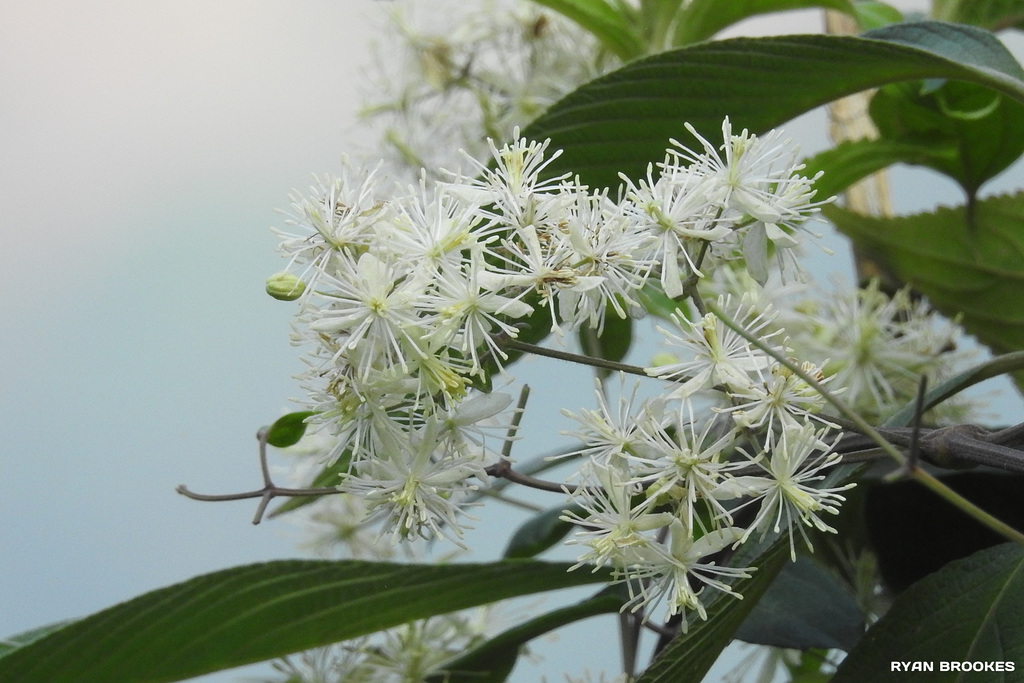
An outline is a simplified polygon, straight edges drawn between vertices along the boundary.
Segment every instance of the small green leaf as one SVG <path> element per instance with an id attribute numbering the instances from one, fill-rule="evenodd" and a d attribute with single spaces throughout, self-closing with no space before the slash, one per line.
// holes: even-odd
<path id="1" fill-rule="evenodd" d="M 287 414 L 279 418 L 268 428 L 267 437 L 267 443 L 278 448 L 285 448 L 295 444 L 304 436 L 307 426 L 305 420 L 316 413 L 312 411 L 300 411 Z"/>
<path id="2" fill-rule="evenodd" d="M 597 615 L 618 612 L 628 597 L 623 595 L 622 585 L 605 588 L 594 596 L 576 604 L 547 613 L 506 631 L 487 641 L 458 658 L 440 666 L 444 672 L 427 677 L 427 683 L 500 683 L 505 681 L 515 664 L 523 645 L 539 636 L 571 623 Z"/>
<path id="3" fill-rule="evenodd" d="M 783 648 L 806 650 L 812 648 L 851 650 L 864 632 L 865 617 L 848 591 L 838 584 L 834 577 L 809 558 L 799 557 L 795 563 L 786 564 L 736 632 L 735 638 L 751 643 Z"/>
<path id="4" fill-rule="evenodd" d="M 608 571 L 566 571 L 569 565 L 520 560 L 482 564 L 416 565 L 351 561 L 280 561 L 239 567 L 216 572 L 146 594 L 70 624 L 0 658 L 0 681 L 27 683 L 157 683 L 180 680 L 338 642 L 412 621 L 516 596 L 607 581 Z"/>
<path id="5" fill-rule="evenodd" d="M 574 525 L 570 522 L 562 521 L 561 516 L 568 512 L 582 512 L 578 505 L 559 506 L 540 513 L 531 518 L 521 525 L 511 537 L 503 555 L 506 558 L 526 558 L 533 557 L 555 545 L 571 531 Z"/>
<path id="6" fill-rule="evenodd" d="M 672 315 L 681 310 L 684 314 L 689 315 L 689 301 L 677 301 L 667 296 L 656 283 L 649 281 L 639 293 L 639 300 L 647 312 L 664 320 L 671 321 Z"/>
<path id="7" fill-rule="evenodd" d="M 940 672 L 938 662 L 1008 662 L 1019 667 L 1024 660 L 1024 612 L 1019 608 L 1024 602 L 1024 548 L 1009 543 L 974 554 L 966 559 L 952 563 L 921 580 L 897 598 L 890 609 L 867 633 L 842 663 L 832 679 L 832 683 L 860 683 L 864 681 L 920 681 L 923 674 L 916 672 L 893 673 L 892 662 L 932 662 L 936 670 L 925 675 L 928 681 L 996 680 L 1000 681 L 1019 680 L 1019 673 L 1002 674 L 994 672 L 964 673 L 958 671 Z"/>

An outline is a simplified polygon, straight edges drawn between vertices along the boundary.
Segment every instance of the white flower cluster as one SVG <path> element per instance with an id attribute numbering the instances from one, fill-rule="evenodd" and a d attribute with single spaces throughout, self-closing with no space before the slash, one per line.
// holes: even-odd
<path id="1" fill-rule="evenodd" d="M 828 359 L 822 370 L 831 380 L 832 386 L 841 388 L 843 401 L 869 422 L 880 423 L 915 399 L 922 376 L 932 387 L 962 371 L 975 354 L 964 341 L 961 327 L 932 309 L 927 301 L 906 288 L 887 295 L 875 280 L 862 287 L 841 286 L 830 288 L 813 287 L 806 283 L 791 283 L 781 286 L 761 287 L 745 274 L 734 269 L 719 269 L 713 282 L 706 283 L 705 293 L 728 293 L 736 297 L 747 296 L 759 307 L 774 305 L 780 314 L 768 332 L 784 330 L 788 345 L 796 357 Z M 977 420 L 982 407 L 968 398 L 958 396 L 944 402 L 928 414 L 928 420 L 950 424 Z"/>
<path id="2" fill-rule="evenodd" d="M 290 260 L 288 271 L 273 278 L 276 294 L 301 301 L 295 340 L 310 347 L 304 381 L 314 426 L 328 430 L 336 440 L 328 459 L 351 461 L 339 488 L 364 499 L 370 520 L 382 521 L 395 537 L 460 538 L 462 502 L 486 475 L 489 431 L 512 400 L 504 394 L 484 392 L 526 325 L 562 334 L 581 327 L 602 329 L 606 315 L 643 315 L 641 291 L 648 287 L 672 298 L 693 293 L 693 284 L 727 260 L 745 263 L 753 278 L 763 281 L 772 249 L 778 257 L 794 245 L 806 219 L 817 211 L 810 179 L 800 175 L 796 151 L 773 132 L 761 138 L 744 131 L 736 136 L 726 119 L 719 147 L 696 135 L 704 150 L 696 153 L 673 141 L 664 160 L 637 183 L 629 181 L 617 199 L 545 170 L 559 154 L 524 138 L 491 150 L 491 164 L 474 163 L 477 175 L 384 195 L 379 170 L 319 181 L 310 194 L 294 197 L 290 232 L 282 232 L 281 250 Z M 728 591 L 715 575 L 738 576 L 744 572 L 706 564 L 703 558 L 747 538 L 752 532 L 806 525 L 828 530 L 818 513 L 834 512 L 835 492 L 814 490 L 821 469 L 831 464 L 824 431 L 811 421 L 822 399 L 792 373 L 769 362 L 712 314 L 690 320 L 678 309 L 668 340 L 689 355 L 686 359 L 650 369 L 648 374 L 670 382 L 667 395 L 612 425 L 607 414 L 585 414 L 583 436 L 591 457 L 576 497 L 586 513 L 572 517 L 586 527 L 587 561 L 616 566 L 644 600 L 666 594 L 671 610 L 702 609 L 691 576 Z M 728 399 L 719 409 L 730 429 L 695 422 L 692 399 L 712 388 Z M 762 503 L 755 520 L 744 529 L 721 501 L 741 495 Z M 766 317 L 742 320 L 755 334 L 763 331 Z M 738 476 L 740 467 L 756 470 L 756 475 Z"/>
<path id="3" fill-rule="evenodd" d="M 572 542 L 587 546 L 579 562 L 612 567 L 619 578 L 627 582 L 636 609 L 666 602 L 669 613 L 706 615 L 700 596 L 704 585 L 735 594 L 725 580 L 748 576 L 746 570 L 724 565 L 708 558 L 758 535 L 787 532 L 794 560 L 796 532 L 810 545 L 806 529 L 834 532 L 821 515 L 837 513 L 845 486 L 821 488 L 825 470 L 839 462 L 840 456 L 832 451 L 834 426 L 820 415 L 826 400 L 805 379 L 752 345 L 712 312 L 692 321 L 677 313 L 675 331 L 662 330 L 669 344 L 683 352 L 685 359 L 648 368 L 649 375 L 673 381 L 675 389 L 655 398 L 637 402 L 635 390 L 612 411 L 604 397 L 604 387 L 598 385 L 599 410 L 568 415 L 580 424 L 574 435 L 582 439 L 587 462 L 580 470 L 580 483 L 573 496 L 578 510 L 564 516 L 584 528 Z M 777 333 L 765 333 L 774 314 L 741 301 L 737 307 L 722 299 L 718 306 L 731 309 L 725 315 L 783 353 Z M 817 381 L 827 382 L 816 365 L 804 361 L 799 369 Z M 698 418 L 697 406 L 710 402 L 710 410 Z"/>
<path id="4" fill-rule="evenodd" d="M 594 36 L 558 13 L 524 0 L 483 0 L 469 3 L 451 0 L 432 0 L 427 3 L 406 0 L 389 4 L 390 27 L 380 33 L 391 38 L 374 49 L 375 63 L 368 73 L 360 138 L 372 141 L 372 158 L 386 157 L 390 169 L 417 174 L 423 167 L 431 177 L 437 177 L 439 168 L 456 168 L 465 162 L 456 152 L 463 148 L 474 158 L 483 159 L 488 153 L 484 138 L 509 139 L 514 127 L 531 122 L 565 94 L 619 63 L 601 50 Z M 365 136 L 366 123 L 379 133 L 379 139 Z"/>
<path id="5" fill-rule="evenodd" d="M 400 682 L 424 681 L 444 676 L 445 666 L 484 642 L 494 629 L 492 609 L 488 606 L 474 610 L 434 616 L 427 619 L 415 621 L 367 636 L 285 658 L 274 664 L 274 668 L 286 677 L 280 682 L 315 681 L 338 683 Z"/>

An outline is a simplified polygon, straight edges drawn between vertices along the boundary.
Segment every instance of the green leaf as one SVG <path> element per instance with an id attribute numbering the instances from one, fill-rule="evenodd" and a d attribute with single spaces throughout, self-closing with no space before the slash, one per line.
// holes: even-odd
<path id="1" fill-rule="evenodd" d="M 975 25 L 993 31 L 1024 25 L 1024 3 L 1020 0 L 933 0 L 933 16 L 944 21 Z"/>
<path id="2" fill-rule="evenodd" d="M 964 208 L 941 208 L 936 211 L 907 217 L 887 218 L 866 217 L 833 206 L 825 207 L 824 214 L 860 247 L 873 254 L 900 278 L 928 297 L 931 304 L 948 316 L 962 315 L 963 326 L 997 353 L 1024 349 L 1024 193 L 987 198 L 976 203 L 970 225 Z"/>
<path id="3" fill-rule="evenodd" d="M 10 653 L 63 628 L 76 620 L 65 620 L 51 624 L 35 628 L 25 632 L 12 636 L 7 637 L 0 640 L 0 659 Z"/>
<path id="4" fill-rule="evenodd" d="M 982 549 L 1004 543 L 1007 539 L 914 480 L 866 483 L 862 519 L 882 578 L 891 595 L 900 593 L 916 581 L 954 561 L 968 556 Z M 1020 505 L 1024 490 L 1024 475 L 979 470 L 938 472 L 937 477 L 954 492 L 1015 529 L 1024 529 L 1024 506 Z"/>
<path id="5" fill-rule="evenodd" d="M 952 178 L 962 186 L 968 195 L 973 195 L 983 183 L 1005 169 L 1024 152 L 1024 137 L 1018 134 L 1024 127 L 1024 106 L 977 84 L 947 81 L 936 87 L 921 88 L 920 84 L 895 84 L 881 88 L 870 101 L 870 114 L 883 138 L 945 150 L 944 154 L 926 155 L 918 162 Z"/>
<path id="6" fill-rule="evenodd" d="M 525 130 L 524 135 L 537 139 L 552 138 L 553 146 L 565 150 L 550 172 L 574 172 L 592 186 L 618 186 L 620 172 L 631 178 L 643 177 L 649 162 L 662 160 L 669 137 L 696 144 L 682 126 L 686 121 L 711 139 L 719 139 L 723 119 L 729 115 L 735 128 L 762 132 L 833 99 L 888 83 L 927 78 L 944 78 L 979 83 L 1024 102 L 1024 72 L 995 36 L 971 27 L 931 22 L 900 24 L 858 37 L 818 35 L 734 39 L 700 44 L 634 61 L 618 70 L 591 81 L 559 101 Z"/>
<path id="7" fill-rule="evenodd" d="M 924 400 L 924 409 L 927 410 L 939 404 L 945 400 L 978 383 L 1003 374 L 1018 372 L 1024 370 L 1024 351 L 1018 351 L 994 357 L 954 376 L 927 391 Z M 916 411 L 916 398 L 884 422 L 886 427 L 906 427 L 911 425 Z"/>
<path id="8" fill-rule="evenodd" d="M 928 681 L 995 680 L 1020 680 L 1016 674 L 940 672 L 938 662 L 1010 662 L 1019 667 L 1024 658 L 1024 612 L 1019 608 L 1024 601 L 1024 547 L 1004 544 L 953 563 L 923 579 L 897 598 L 890 609 L 865 635 L 859 644 L 845 659 L 832 679 L 832 683 L 860 683 L 864 681 L 882 680 L 895 682 L 922 680 L 922 674 L 910 672 L 900 674 L 891 671 L 891 662 L 933 662 L 936 671 L 925 675 Z"/>
<path id="9" fill-rule="evenodd" d="M 307 426 L 305 420 L 316 413 L 312 411 L 300 411 L 287 414 L 279 418 L 268 428 L 267 443 L 278 448 L 285 448 L 295 444 L 304 436 Z"/>
<path id="10" fill-rule="evenodd" d="M 1024 75 L 1024 70 L 1005 46 L 991 32 L 964 25 L 930 21 L 890 25 L 864 34 L 864 37 L 915 47 L 944 57 L 970 67 L 996 74 L 1003 74 L 1019 81 Z M 975 81 L 970 78 L 964 80 Z"/>
<path id="11" fill-rule="evenodd" d="M 575 505 L 560 506 L 539 513 L 522 524 L 511 537 L 503 555 L 506 558 L 524 558 L 533 557 L 556 544 L 570 532 L 574 525 L 570 522 L 561 521 L 561 516 L 568 512 L 573 512 L 580 514 L 582 509 Z"/>
<path id="12" fill-rule="evenodd" d="M 0 658 L 0 680 L 24 683 L 119 683 L 177 681 L 210 672 L 257 662 L 367 634 L 415 620 L 516 596 L 608 580 L 608 572 L 566 571 L 569 565 L 518 560 L 483 564 L 413 565 L 351 561 L 282 561 L 238 567 L 206 575 L 143 595 L 76 622 Z"/>
<path id="13" fill-rule="evenodd" d="M 679 47 L 708 39 L 723 29 L 745 19 L 762 14 L 809 8 L 823 8 L 853 14 L 853 8 L 849 0 L 732 0 L 725 2 L 718 0 L 691 0 L 677 16 L 677 24 L 673 44 Z"/>
<path id="14" fill-rule="evenodd" d="M 644 42 L 634 29 L 635 17 L 624 13 L 625 8 L 621 4 L 612 5 L 602 0 L 535 0 L 539 4 L 545 6 L 564 15 L 595 36 L 603 46 L 624 61 L 643 55 L 647 51 Z"/>
<path id="15" fill-rule="evenodd" d="M 774 542 L 766 552 L 757 558 L 755 563 L 757 570 L 751 573 L 751 578 L 737 581 L 731 586 L 743 596 L 742 600 L 723 593 L 717 593 L 707 601 L 706 606 L 708 617 L 707 621 L 699 620 L 691 624 L 687 633 L 676 636 L 641 676 L 636 683 L 699 683 L 732 638 L 737 629 L 772 582 L 789 556 L 788 539 L 780 538 Z"/>
<path id="16" fill-rule="evenodd" d="M 853 141 L 847 141 L 804 160 L 805 169 L 800 173 L 810 178 L 820 171 L 824 174 L 814 184 L 818 198 L 825 198 L 839 194 L 851 185 L 868 176 L 896 163 L 902 163 L 923 165 L 937 157 L 955 156 L 956 152 L 952 147 L 944 148 L 937 144 L 927 143 L 916 143 L 886 139 L 865 139 Z"/>
<path id="17" fill-rule="evenodd" d="M 863 635 L 865 619 L 859 607 L 848 591 L 838 584 L 834 577 L 809 558 L 799 557 L 795 563 L 786 564 L 736 632 L 735 637 L 746 642 L 776 647 L 805 650 L 811 648 L 840 649 L 849 652 Z"/>
<path id="18" fill-rule="evenodd" d="M 441 666 L 444 672 L 427 678 L 427 683 L 500 683 L 505 680 L 514 667 L 523 645 L 541 635 L 571 623 L 597 615 L 618 612 L 626 600 L 619 586 L 614 586 L 602 590 L 592 597 L 573 605 L 544 614 L 494 637 L 460 657 Z"/>

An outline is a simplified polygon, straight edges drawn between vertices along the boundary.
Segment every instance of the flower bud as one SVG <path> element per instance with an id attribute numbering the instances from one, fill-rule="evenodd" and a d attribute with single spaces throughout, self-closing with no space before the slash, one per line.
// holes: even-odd
<path id="1" fill-rule="evenodd" d="M 306 286 L 304 282 L 293 274 L 286 272 L 279 272 L 269 277 L 266 281 L 266 292 L 272 297 L 279 300 L 288 301 L 296 300 L 304 293 Z"/>

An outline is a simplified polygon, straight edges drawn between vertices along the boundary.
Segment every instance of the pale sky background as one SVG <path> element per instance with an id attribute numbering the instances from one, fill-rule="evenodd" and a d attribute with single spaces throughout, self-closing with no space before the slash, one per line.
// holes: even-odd
<path id="1" fill-rule="evenodd" d="M 301 368 L 287 339 L 290 307 L 263 294 L 263 279 L 281 267 L 268 226 L 279 225 L 289 190 L 308 186 L 311 173 L 334 172 L 352 134 L 360 66 L 368 63 L 368 17 L 379 15 L 387 3 L 359 0 L 275 2 L 252 0 L 113 1 L 5 0 L 0 5 L 0 302 L 0 463 L 0 637 L 62 619 L 85 615 L 150 590 L 218 569 L 296 555 L 297 529 L 283 521 L 252 527 L 253 501 L 214 504 L 189 501 L 173 492 L 178 483 L 211 494 L 259 487 L 254 432 L 290 408 L 296 388 L 290 376 Z M 558 644 L 537 647 L 558 664 L 557 648 L 569 644 L 586 652 L 591 669 L 617 665 L 617 649 L 563 635 Z M 485 514 L 475 537 L 485 544 L 477 559 L 495 559 L 510 527 L 501 510 Z M 771 23 L 743 24 L 747 32 L 813 32 L 821 25 L 816 12 L 797 12 Z M 591 383 L 586 372 L 552 391 L 571 406 L 590 406 Z M 786 129 L 811 151 L 823 141 L 820 115 Z M 513 680 L 532 681 L 548 669 L 520 666 Z M 524 378 L 552 373 L 551 366 L 531 365 L 516 374 Z M 233 681 L 262 668 L 219 674 L 202 680 Z M 898 198 L 902 210 L 924 208 L 929 200 Z M 546 448 L 544 436 L 516 447 L 525 453 Z M 1005 186 L 1022 185 L 1020 169 Z M 543 393 L 532 406 L 544 412 Z"/>

